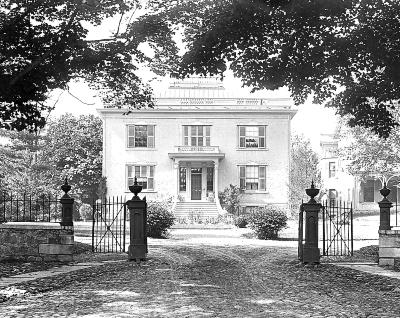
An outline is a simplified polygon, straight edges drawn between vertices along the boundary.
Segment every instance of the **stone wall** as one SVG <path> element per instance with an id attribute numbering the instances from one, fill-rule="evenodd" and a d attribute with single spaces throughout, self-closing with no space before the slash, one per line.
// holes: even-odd
<path id="1" fill-rule="evenodd" d="M 29 261 L 27 262 L 38 261 L 52 261 L 69 262 L 73 261 L 74 234 L 73 227 L 62 227 L 57 223 L 9 222 L 11 223 L 0 224 L 0 261 L 12 260 Z"/>
<path id="2" fill-rule="evenodd" d="M 388 267 L 396 270 L 400 270 L 400 230 L 379 230 L 379 265 L 382 266 L 388 266 Z"/>

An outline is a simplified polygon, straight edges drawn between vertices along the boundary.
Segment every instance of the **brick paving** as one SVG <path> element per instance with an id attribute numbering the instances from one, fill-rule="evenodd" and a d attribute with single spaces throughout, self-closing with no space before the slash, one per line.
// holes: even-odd
<path id="1" fill-rule="evenodd" d="M 288 246 L 273 246 L 267 242 L 254 240 L 234 241 L 230 244 L 221 238 L 216 237 L 213 244 L 194 239 L 152 240 L 149 250 L 149 261 L 140 264 L 124 261 L 86 268 L 81 270 L 14 285 L 14 294 L 20 295 L 0 304 L 0 317 L 400 317 L 400 281 L 392 278 L 377 276 L 347 268 L 324 264 L 315 268 L 300 266 L 296 260 L 296 248 Z"/>

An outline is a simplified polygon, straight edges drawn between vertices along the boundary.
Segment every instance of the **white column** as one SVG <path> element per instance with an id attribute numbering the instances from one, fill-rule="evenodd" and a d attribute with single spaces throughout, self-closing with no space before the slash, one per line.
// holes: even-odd
<path id="1" fill-rule="evenodd" d="M 175 159 L 174 162 L 174 168 L 176 172 L 175 174 L 176 176 L 176 196 L 180 195 L 179 194 L 179 167 L 180 161 Z"/>
<path id="2" fill-rule="evenodd" d="M 215 201 L 217 205 L 218 211 L 222 211 L 222 209 L 219 201 L 218 192 L 218 186 L 219 182 L 218 180 L 219 160 L 217 159 L 215 160 L 214 161 L 214 191 Z"/>

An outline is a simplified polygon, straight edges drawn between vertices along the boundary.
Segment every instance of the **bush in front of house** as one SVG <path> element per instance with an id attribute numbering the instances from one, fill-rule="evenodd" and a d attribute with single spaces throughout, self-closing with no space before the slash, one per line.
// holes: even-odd
<path id="1" fill-rule="evenodd" d="M 171 210 L 171 204 L 166 200 L 161 201 L 147 201 L 147 229 L 146 233 L 148 237 L 159 238 L 163 238 L 167 236 L 167 232 L 175 222 L 175 218 Z"/>
<path id="2" fill-rule="evenodd" d="M 268 206 L 259 208 L 253 212 L 251 214 L 248 219 L 249 225 L 250 227 L 255 233 L 259 239 L 277 239 L 279 231 L 286 227 L 288 218 L 287 217 L 286 212 L 275 206 L 270 205 Z"/>
<path id="3" fill-rule="evenodd" d="M 234 225 L 239 228 L 246 228 L 248 224 L 248 217 L 244 215 L 243 215 L 236 217 L 234 220 Z"/>
<path id="4" fill-rule="evenodd" d="M 227 186 L 223 191 L 218 193 L 219 199 L 223 207 L 225 207 L 226 211 L 231 214 L 235 214 L 236 213 L 239 206 L 240 201 L 241 197 L 241 192 L 240 188 L 236 185 L 234 185 L 230 184 L 228 188 Z"/>

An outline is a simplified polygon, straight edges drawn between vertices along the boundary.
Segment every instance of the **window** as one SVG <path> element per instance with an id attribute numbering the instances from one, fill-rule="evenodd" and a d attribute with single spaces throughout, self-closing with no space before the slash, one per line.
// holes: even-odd
<path id="1" fill-rule="evenodd" d="M 266 191 L 266 166 L 252 166 L 240 166 L 239 168 L 240 188 L 244 190 L 253 190 Z"/>
<path id="2" fill-rule="evenodd" d="M 142 186 L 144 191 L 145 190 L 154 190 L 154 166 L 136 165 L 129 165 L 128 168 L 128 174 L 127 178 L 128 182 L 128 186 L 133 185 L 134 181 L 134 177 L 136 176 L 138 184 Z"/>
<path id="3" fill-rule="evenodd" d="M 128 147 L 131 148 L 154 148 L 154 125 L 128 125 Z"/>
<path id="4" fill-rule="evenodd" d="M 265 135 L 266 131 L 265 126 L 239 126 L 239 148 L 265 148 Z"/>
<path id="5" fill-rule="evenodd" d="M 210 126 L 183 126 L 183 133 L 184 139 L 183 141 L 185 146 L 210 146 Z"/>
<path id="6" fill-rule="evenodd" d="M 207 167 L 207 191 L 213 191 L 213 186 L 214 172 L 214 168 L 212 167 Z"/>
<path id="7" fill-rule="evenodd" d="M 180 191 L 186 191 L 186 183 L 187 169 L 185 167 L 181 167 L 179 171 L 179 187 Z"/>
<path id="8" fill-rule="evenodd" d="M 335 177 L 336 173 L 336 166 L 335 162 L 329 162 L 329 178 Z"/>
<path id="9" fill-rule="evenodd" d="M 374 202 L 374 180 L 367 180 L 364 184 L 364 202 Z"/>

